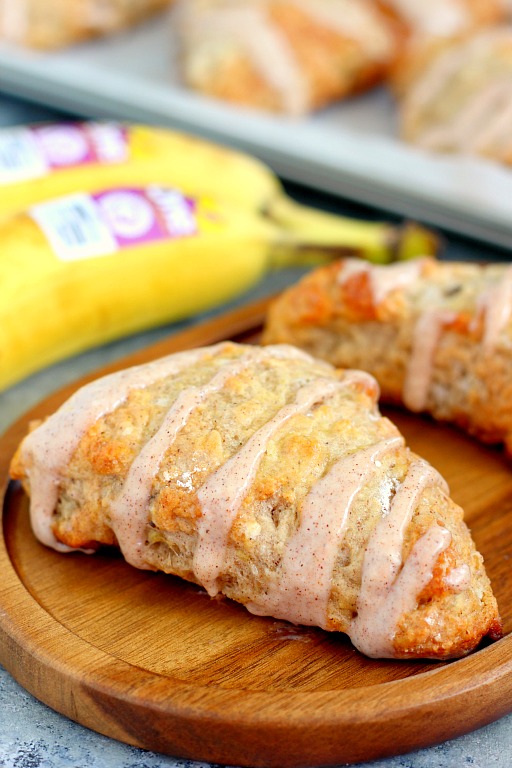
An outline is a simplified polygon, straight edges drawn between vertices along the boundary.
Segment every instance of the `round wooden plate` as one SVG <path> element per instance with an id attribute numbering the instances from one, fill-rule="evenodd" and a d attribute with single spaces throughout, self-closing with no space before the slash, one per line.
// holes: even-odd
<path id="1" fill-rule="evenodd" d="M 504 621 L 505 638 L 463 659 L 449 663 L 382 661 L 366 660 L 343 636 L 250 615 L 242 607 L 227 600 L 212 600 L 200 588 L 165 575 L 138 571 L 125 564 L 117 553 L 60 555 L 38 544 L 29 529 L 27 500 L 18 485 L 8 483 L 8 463 L 30 420 L 52 412 L 77 385 L 52 395 L 13 426 L 0 441 L 0 466 L 6 486 L 0 547 L 0 662 L 35 696 L 66 716 L 106 735 L 137 746 L 177 756 L 241 766 L 309 766 L 355 762 L 396 754 L 451 738 L 492 721 L 512 710 L 512 472 L 501 452 L 480 445 L 456 430 L 398 412 L 390 413 L 414 450 L 432 462 L 447 477 L 454 499 L 463 506 L 477 546 L 484 556 Z M 130 365 L 179 349 L 228 338 L 255 340 L 266 305 L 262 302 L 197 327 L 121 362 Z"/>

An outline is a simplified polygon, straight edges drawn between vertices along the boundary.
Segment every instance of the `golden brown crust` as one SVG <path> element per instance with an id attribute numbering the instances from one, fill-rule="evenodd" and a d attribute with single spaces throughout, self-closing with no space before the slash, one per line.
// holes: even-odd
<path id="1" fill-rule="evenodd" d="M 175 574 L 202 584 L 195 558 L 204 536 L 203 520 L 216 530 L 202 496 L 206 484 L 252 445 L 262 449 L 253 474 L 227 530 L 217 588 L 225 595 L 250 606 L 263 604 L 283 574 L 283 563 L 295 537 L 309 525 L 323 537 L 320 524 L 310 517 L 308 501 L 330 472 L 339 471 L 335 495 L 326 496 L 320 507 L 336 517 L 343 510 L 344 532 L 334 551 L 320 627 L 349 633 L 358 610 L 367 547 L 392 500 L 415 466 L 428 467 L 406 448 L 395 426 L 376 411 L 377 388 L 374 380 L 360 373 L 337 371 L 294 350 L 252 348 L 228 344 L 216 351 L 200 350 L 197 359 L 181 371 L 143 387 L 128 388 L 120 402 L 85 425 L 83 433 L 64 434 L 53 417 L 24 441 L 11 466 L 12 476 L 22 480 L 41 510 L 41 478 L 56 468 L 44 465 L 48 456 L 60 455 L 60 440 L 72 450 L 58 471 L 56 506 L 47 522 L 58 542 L 76 549 L 118 544 L 131 563 Z M 466 653 L 488 632 L 498 633 L 499 617 L 482 561 L 462 520 L 462 511 L 449 498 L 437 474 L 425 486 L 413 508 L 398 554 L 406 564 L 412 551 L 433 528 L 444 531 L 450 542 L 435 556 L 430 573 L 411 608 L 406 610 L 390 648 L 396 656 L 445 658 Z M 150 481 L 139 518 L 135 513 L 138 486 L 145 487 L 144 474 L 132 474 L 141 455 Z M 338 498 L 351 472 L 363 473 L 350 502 L 338 509 Z M 144 540 L 142 563 L 134 556 L 130 537 L 140 524 Z M 194 404 L 176 433 L 171 426 L 191 396 Z M 128 492 L 129 509 L 118 519 L 115 503 Z M 217 503 L 223 516 L 232 496 L 232 490 Z M 57 442 L 49 453 L 45 429 Z M 164 452 L 160 454 L 155 436 L 164 435 Z M 468 570 L 468 579 L 452 578 L 463 568 Z M 244 479 L 249 465 L 235 463 Z M 316 536 L 307 535 L 313 551 L 318 546 Z M 331 562 L 323 547 L 320 565 Z M 365 457 L 378 450 L 378 462 Z M 211 385 L 221 376 L 222 388 Z M 268 432 L 268 425 L 278 419 L 276 427 Z M 312 391 L 312 401 L 303 398 Z M 139 478 L 134 486 L 129 477 Z"/>

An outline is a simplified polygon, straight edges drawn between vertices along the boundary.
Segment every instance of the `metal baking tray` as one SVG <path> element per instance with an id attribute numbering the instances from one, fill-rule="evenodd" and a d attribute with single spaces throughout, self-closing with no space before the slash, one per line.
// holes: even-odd
<path id="1" fill-rule="evenodd" d="M 497 245 L 512 248 L 512 170 L 485 160 L 467 157 L 434 155 L 412 148 L 398 139 L 396 109 L 390 94 L 381 88 L 300 119 L 271 116 L 217 102 L 189 91 L 179 83 L 172 31 L 166 18 L 159 17 L 127 33 L 76 46 L 54 53 L 40 53 L 0 43 L 0 90 L 88 117 L 104 117 L 170 126 L 243 149 L 265 161 L 283 178 L 432 224 Z"/>

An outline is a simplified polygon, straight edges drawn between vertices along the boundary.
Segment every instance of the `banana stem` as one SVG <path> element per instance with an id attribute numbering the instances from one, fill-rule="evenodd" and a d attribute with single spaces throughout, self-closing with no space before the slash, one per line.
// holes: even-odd
<path id="1" fill-rule="evenodd" d="M 279 226 L 283 238 L 273 251 L 274 266 L 307 265 L 324 262 L 345 256 L 361 257 L 377 263 L 387 263 L 423 255 L 436 255 L 440 246 L 439 238 L 431 231 L 415 223 L 407 223 L 402 226 L 395 226 L 387 223 L 363 221 L 324 212 L 304 206 L 283 196 L 273 200 L 264 213 L 265 217 Z"/>

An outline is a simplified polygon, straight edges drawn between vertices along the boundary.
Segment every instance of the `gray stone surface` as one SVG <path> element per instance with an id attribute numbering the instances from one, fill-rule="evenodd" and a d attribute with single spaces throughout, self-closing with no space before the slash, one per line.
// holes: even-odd
<path id="1" fill-rule="evenodd" d="M 174 759 L 127 746 L 88 730 L 56 713 L 35 699 L 17 684 L 7 672 L 0 667 L 0 768 L 194 768 L 207 768 L 207 764 Z M 512 715 L 473 733 L 447 743 L 406 755 L 364 765 L 378 768 L 510 768 L 512 764 Z M 86 373 L 123 356 L 189 324 L 184 323 L 164 328 L 97 349 L 40 372 L 0 395 L 0 433 L 20 415 L 46 394 Z M 0 125 L 10 125 L 35 120 L 52 119 L 58 113 L 3 96 L 0 92 Z M 445 257 L 451 259 L 509 259 L 511 254 L 470 241 L 449 237 L 446 244 Z M 377 216 L 374 212 L 294 187 L 290 191 L 303 201 L 355 215 Z M 267 278 L 254 290 L 233 304 L 239 304 L 277 290 L 298 276 L 299 271 L 289 271 Z"/>
<path id="2" fill-rule="evenodd" d="M 174 759 L 128 746 L 97 734 L 61 716 L 36 700 L 24 690 L 7 674 L 0 675 L 0 767 L 5 768 L 205 768 L 210 764 Z M 478 731 L 438 746 L 395 758 L 360 764 L 372 768 L 510 768 L 512 752 L 512 715 Z"/>

